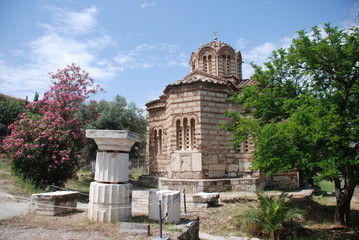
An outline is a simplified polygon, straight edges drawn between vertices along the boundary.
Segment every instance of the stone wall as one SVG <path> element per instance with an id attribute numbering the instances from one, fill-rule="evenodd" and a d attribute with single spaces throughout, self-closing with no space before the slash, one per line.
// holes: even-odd
<path id="1" fill-rule="evenodd" d="M 219 129 L 222 123 L 228 120 L 223 116 L 226 111 L 239 111 L 242 106 L 229 102 L 228 98 L 233 91 L 240 93 L 242 86 L 248 86 L 254 84 L 253 80 L 242 80 L 242 57 L 240 52 L 235 50 L 228 44 L 215 40 L 200 47 L 197 51 L 192 53 L 190 61 L 191 73 L 181 79 L 166 86 L 162 95 L 156 100 L 146 104 L 148 113 L 147 146 L 147 155 L 148 167 L 150 175 L 161 176 L 171 180 L 180 180 L 181 184 L 177 181 L 162 180 L 162 187 L 170 189 L 177 189 L 181 187 L 192 189 L 191 192 L 202 191 L 224 191 L 228 189 L 249 190 L 258 185 L 258 181 L 262 183 L 264 180 L 247 180 L 251 179 L 259 179 L 255 172 L 251 167 L 254 145 L 251 137 L 237 147 L 232 146 L 233 139 L 230 133 Z M 288 183 L 290 187 L 297 185 L 294 179 L 291 175 L 280 175 L 268 179 L 273 187 L 277 184 Z M 221 178 L 226 179 L 233 178 L 245 178 L 233 184 L 228 180 L 209 182 L 203 181 L 199 183 L 195 181 L 189 182 L 181 180 L 191 179 L 195 180 L 216 179 Z"/>
<path id="2" fill-rule="evenodd" d="M 147 152 L 148 166 L 150 174 L 165 176 L 174 179 L 211 179 L 231 177 L 251 177 L 250 163 L 252 159 L 251 152 L 242 152 L 233 148 L 231 134 L 218 128 L 226 119 L 224 115 L 225 110 L 231 110 L 240 108 L 236 105 L 228 102 L 227 99 L 232 89 L 225 84 L 220 84 L 208 82 L 196 82 L 190 84 L 178 85 L 168 89 L 164 95 L 160 97 L 160 102 L 151 103 L 147 105 L 148 111 L 148 141 Z M 188 137 L 183 131 L 179 140 L 178 137 L 176 122 L 183 124 L 193 120 L 195 123 L 193 136 L 190 140 L 183 138 Z M 161 139 L 162 143 L 158 143 L 158 139 Z M 179 141 L 182 141 L 179 149 Z"/>
<path id="3" fill-rule="evenodd" d="M 267 182 L 266 187 L 269 188 L 291 189 L 299 189 L 300 187 L 299 174 L 297 171 L 292 171 L 292 172 L 276 174 L 269 176 L 267 176 Z"/>
<path id="4" fill-rule="evenodd" d="M 254 191 L 258 189 L 264 189 L 265 183 L 258 178 L 233 178 L 211 179 L 179 179 L 159 178 L 159 189 L 182 191 L 184 188 L 188 193 L 209 192 L 237 191 Z"/>

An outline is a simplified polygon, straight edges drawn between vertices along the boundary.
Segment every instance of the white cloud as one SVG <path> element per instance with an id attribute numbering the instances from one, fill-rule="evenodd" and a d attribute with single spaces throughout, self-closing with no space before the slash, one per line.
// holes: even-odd
<path id="1" fill-rule="evenodd" d="M 179 51 L 178 45 L 166 43 L 158 46 L 147 44 L 140 44 L 132 50 L 125 51 L 121 51 L 114 57 L 114 61 L 119 64 L 120 67 L 133 69 L 137 68 L 141 69 L 148 68 L 156 66 L 165 66 L 169 67 L 178 66 L 188 67 L 188 62 L 189 56 Z M 160 55 L 165 57 L 159 57 Z"/>
<path id="2" fill-rule="evenodd" d="M 24 44 L 26 50 L 13 50 L 13 55 L 26 61 L 26 62 L 15 67 L 8 64 L 4 61 L 5 56 L 0 56 L 0 89 L 13 96 L 24 98 L 26 96 L 32 96 L 35 91 L 42 93 L 49 88 L 50 81 L 47 75 L 49 71 L 55 72 L 57 69 L 61 69 L 70 64 L 75 63 L 80 66 L 98 81 L 105 81 L 115 76 L 118 72 L 123 70 L 123 68 L 113 65 L 109 60 L 101 58 L 98 53 L 108 47 L 115 45 L 110 36 L 101 33 L 95 37 L 91 37 L 90 33 L 101 30 L 96 19 L 97 11 L 96 7 L 88 8 L 78 12 L 46 5 L 46 10 L 51 11 L 52 21 L 46 24 L 40 23 L 39 26 L 44 29 L 43 34 L 37 38 Z"/>
<path id="3" fill-rule="evenodd" d="M 345 28 L 352 27 L 358 27 L 359 25 L 359 2 L 354 2 L 356 3 L 353 3 L 350 9 L 349 15 L 348 18 L 343 24 Z"/>
<path id="4" fill-rule="evenodd" d="M 250 41 L 244 38 L 239 38 L 236 42 L 236 44 L 235 44 L 237 48 L 241 50 L 245 49 L 249 42 Z"/>
<path id="5" fill-rule="evenodd" d="M 273 43 L 267 42 L 263 44 L 255 47 L 253 48 L 248 52 L 244 52 L 243 57 L 243 59 L 246 59 L 246 61 L 255 62 L 263 62 L 271 55 L 272 51 L 276 49 L 277 48 L 275 44 Z"/>
<path id="6" fill-rule="evenodd" d="M 50 28 L 55 27 L 57 31 L 59 31 L 62 33 L 74 35 L 85 34 L 91 33 L 97 29 L 98 25 L 96 17 L 97 17 L 97 7 L 93 6 L 82 11 L 77 12 L 66 9 L 59 8 L 48 4 L 45 8 L 53 13 L 53 25 L 46 26 Z"/>
<path id="7" fill-rule="evenodd" d="M 243 78 L 248 78 L 254 73 L 254 69 L 251 67 L 249 63 L 252 62 L 258 65 L 263 65 L 268 59 L 272 54 L 273 51 L 280 48 L 287 48 L 291 45 L 292 41 L 296 36 L 295 34 L 294 36 L 290 37 L 284 37 L 278 41 L 276 42 L 266 42 L 260 45 L 256 46 L 252 48 L 247 51 L 242 51 L 242 57 L 245 62 L 242 65 Z"/>
<path id="8" fill-rule="evenodd" d="M 153 7 L 159 5 L 155 2 L 145 2 L 141 4 L 140 7 L 140 8 L 145 9 L 143 8 Z"/>

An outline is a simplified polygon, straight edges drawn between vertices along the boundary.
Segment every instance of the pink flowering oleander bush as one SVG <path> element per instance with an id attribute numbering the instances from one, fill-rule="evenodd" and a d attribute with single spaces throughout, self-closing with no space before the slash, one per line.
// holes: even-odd
<path id="1" fill-rule="evenodd" d="M 84 71 L 79 67 L 73 64 L 54 74 L 49 72 L 53 85 L 45 94 L 43 99 L 26 105 L 27 111 L 19 116 L 19 120 L 15 122 L 10 126 L 11 134 L 3 140 L 3 146 L 4 156 L 8 161 L 14 174 L 22 178 L 31 182 L 37 186 L 45 186 L 53 183 L 61 187 L 77 170 L 80 157 L 79 153 L 85 142 L 85 134 L 81 123 L 77 120 L 76 115 L 78 111 L 82 107 L 84 102 L 88 97 L 102 89 L 98 85 L 94 86 L 94 80 Z"/>

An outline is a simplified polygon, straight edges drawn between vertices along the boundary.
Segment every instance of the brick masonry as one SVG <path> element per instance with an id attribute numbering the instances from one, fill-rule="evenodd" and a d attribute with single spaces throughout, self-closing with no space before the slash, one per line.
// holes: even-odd
<path id="1" fill-rule="evenodd" d="M 190 61 L 191 73 L 182 79 L 166 86 L 164 93 L 157 100 L 146 103 L 148 115 L 147 142 L 147 156 L 149 175 L 165 177 L 159 180 L 161 189 L 177 189 L 181 186 L 196 191 L 219 191 L 248 189 L 252 190 L 261 185 L 267 180 L 259 177 L 259 173 L 251 170 L 250 166 L 253 159 L 253 140 L 249 139 L 236 148 L 232 146 L 231 134 L 219 129 L 220 125 L 227 120 L 224 116 L 226 110 L 239 110 L 241 106 L 229 102 L 228 98 L 233 91 L 240 92 L 242 84 L 247 85 L 252 80 L 242 80 L 242 58 L 240 52 L 235 50 L 229 45 L 219 41 L 213 41 L 200 47 L 197 52 L 192 53 Z M 210 179 L 228 179 L 224 181 L 204 181 Z M 240 180 L 232 181 L 231 178 L 237 179 L 246 178 L 254 180 Z M 189 179 L 202 181 L 194 181 L 190 183 Z"/>

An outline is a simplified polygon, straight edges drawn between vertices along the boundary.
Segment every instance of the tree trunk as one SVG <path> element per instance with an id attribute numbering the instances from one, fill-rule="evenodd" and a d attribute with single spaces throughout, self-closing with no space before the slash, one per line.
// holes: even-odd
<path id="1" fill-rule="evenodd" d="M 334 219 L 335 224 L 338 225 L 343 226 L 347 226 L 349 225 L 350 215 L 350 205 L 353 194 L 355 189 L 355 185 L 351 184 L 350 180 L 345 181 L 344 187 L 345 188 L 341 189 L 340 184 L 340 179 L 335 179 L 334 181 L 335 185 L 336 201 L 336 209 Z"/>

